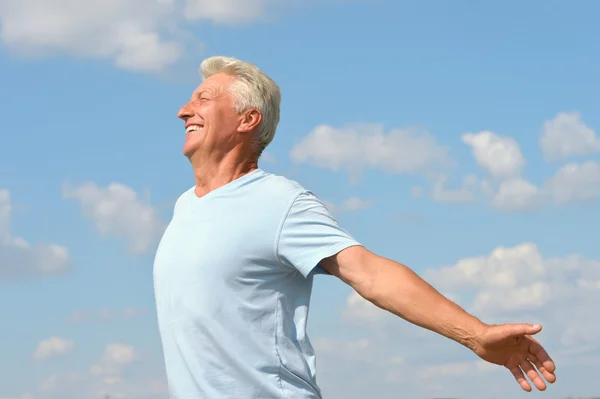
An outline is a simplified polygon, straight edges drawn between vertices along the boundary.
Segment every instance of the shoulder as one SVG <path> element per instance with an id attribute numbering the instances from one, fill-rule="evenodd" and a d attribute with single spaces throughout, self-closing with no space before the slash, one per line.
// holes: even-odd
<path id="1" fill-rule="evenodd" d="M 297 181 L 286 176 L 285 176 L 263 171 L 261 181 L 257 188 L 264 194 L 270 196 L 273 200 L 277 199 L 290 205 L 290 206 L 297 200 L 306 196 L 315 196 L 312 192 L 306 188 Z"/>
<path id="2" fill-rule="evenodd" d="M 276 188 L 283 191 L 289 191 L 298 193 L 306 190 L 300 183 L 297 182 L 297 181 L 285 176 L 276 174 L 270 172 L 262 171 L 262 181 L 266 184 Z"/>
<path id="3" fill-rule="evenodd" d="M 261 171 L 252 187 L 252 191 L 238 194 L 247 198 L 252 198 L 252 201 L 246 201 L 261 207 L 266 212 L 278 218 L 281 224 L 291 220 L 322 218 L 332 219 L 329 210 L 324 201 L 321 200 L 313 190 L 307 188 L 295 180 L 288 177 L 267 172 Z"/>

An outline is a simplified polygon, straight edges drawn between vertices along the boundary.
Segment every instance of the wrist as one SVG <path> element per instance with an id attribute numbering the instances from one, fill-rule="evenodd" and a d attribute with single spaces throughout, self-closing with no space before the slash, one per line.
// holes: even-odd
<path id="1" fill-rule="evenodd" d="M 472 325 L 468 328 L 468 332 L 465 338 L 460 343 L 469 349 L 475 351 L 481 344 L 481 339 L 486 331 L 491 325 L 484 323 L 477 319 L 475 319 Z"/>

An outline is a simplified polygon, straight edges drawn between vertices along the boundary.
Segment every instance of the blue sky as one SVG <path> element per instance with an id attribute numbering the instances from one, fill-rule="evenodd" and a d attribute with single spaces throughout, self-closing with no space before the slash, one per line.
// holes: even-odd
<path id="1" fill-rule="evenodd" d="M 181 153 L 184 131 L 175 114 L 199 82 L 197 68 L 204 56 L 227 55 L 254 62 L 280 84 L 283 94 L 282 123 L 260 167 L 296 180 L 328 202 L 340 222 L 371 250 L 409 265 L 458 302 L 488 322 L 539 321 L 546 327 L 540 337 L 558 363 L 558 382 L 545 393 L 523 394 L 507 370 L 482 367 L 473 356 L 453 343 L 412 327 L 358 299 L 348 287 L 330 277 L 317 278 L 309 328 L 318 355 L 319 381 L 327 398 L 535 397 L 556 398 L 599 394 L 593 378 L 600 363 L 600 323 L 594 310 L 600 298 L 600 247 L 595 225 L 600 219 L 600 96 L 598 4 L 591 2 L 416 2 L 321 0 L 312 2 L 176 0 L 147 3 L 137 0 L 117 2 L 89 1 L 83 10 L 58 0 L 8 0 L 0 4 L 0 285 L 1 336 L 0 399 L 96 398 L 108 393 L 117 398 L 166 398 L 161 352 L 154 314 L 151 272 L 155 244 L 171 213 L 174 199 L 194 182 L 189 165 Z"/>

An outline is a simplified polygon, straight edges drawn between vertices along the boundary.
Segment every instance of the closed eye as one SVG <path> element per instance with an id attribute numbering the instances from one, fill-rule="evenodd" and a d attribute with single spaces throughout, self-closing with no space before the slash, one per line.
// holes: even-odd
<path id="1" fill-rule="evenodd" d="M 209 98 L 208 94 L 206 90 L 203 90 L 199 92 L 195 96 L 198 101 L 203 102 L 209 100 Z"/>

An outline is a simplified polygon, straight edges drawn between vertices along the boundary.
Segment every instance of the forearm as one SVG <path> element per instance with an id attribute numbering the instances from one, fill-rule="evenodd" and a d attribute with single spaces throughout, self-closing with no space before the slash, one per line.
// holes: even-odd
<path id="1" fill-rule="evenodd" d="M 466 312 L 456 304 L 446 298 L 409 268 L 386 258 L 379 257 L 374 261 L 378 263 L 371 268 L 373 272 L 369 281 L 356 287 L 356 291 L 362 296 L 377 306 L 390 312 L 414 324 L 440 334 L 472 349 L 473 339 L 487 326 L 479 320 Z"/>

